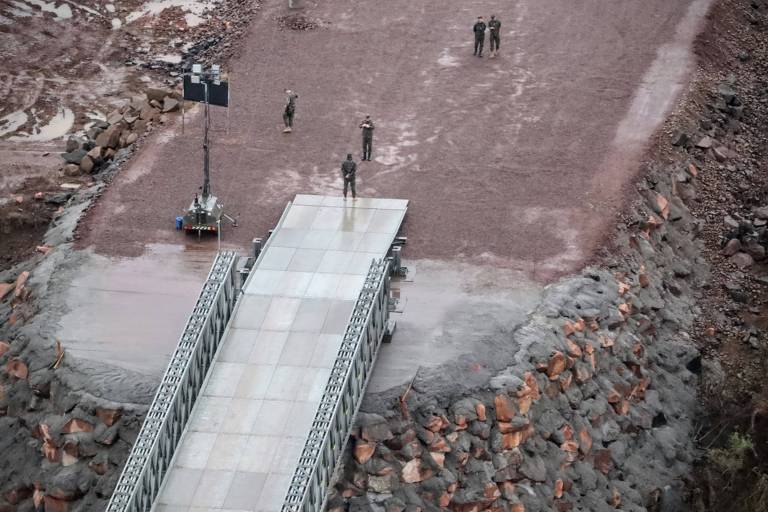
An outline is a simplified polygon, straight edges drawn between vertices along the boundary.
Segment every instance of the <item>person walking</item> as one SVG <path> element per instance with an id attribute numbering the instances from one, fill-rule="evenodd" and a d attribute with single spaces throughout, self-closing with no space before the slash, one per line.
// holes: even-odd
<path id="1" fill-rule="evenodd" d="M 341 167 L 342 176 L 344 181 L 343 193 L 344 197 L 346 200 L 348 188 L 350 188 L 353 199 L 356 199 L 356 188 L 355 190 L 356 172 L 357 167 L 353 159 L 352 154 L 347 154 L 346 160 L 342 162 Z"/>
<path id="2" fill-rule="evenodd" d="M 289 89 L 285 89 L 286 99 L 286 104 L 284 109 L 283 118 L 285 126 L 283 133 L 291 133 L 292 131 L 293 122 L 296 106 L 296 101 L 299 95 L 293 91 Z"/>
<path id="3" fill-rule="evenodd" d="M 492 15 L 488 23 L 489 33 L 490 47 L 491 57 L 495 58 L 498 54 L 500 43 L 500 32 L 501 22 Z"/>
<path id="4" fill-rule="evenodd" d="M 486 25 L 483 20 L 483 16 L 477 17 L 477 22 L 474 24 L 473 29 L 475 39 L 474 44 L 474 55 L 482 58 L 482 53 L 484 44 Z"/>
<path id="5" fill-rule="evenodd" d="M 375 128 L 373 121 L 371 119 L 370 115 L 366 115 L 364 119 L 359 126 L 362 130 L 362 138 L 363 152 L 362 161 L 371 161 L 371 155 L 373 136 L 373 132 Z"/>

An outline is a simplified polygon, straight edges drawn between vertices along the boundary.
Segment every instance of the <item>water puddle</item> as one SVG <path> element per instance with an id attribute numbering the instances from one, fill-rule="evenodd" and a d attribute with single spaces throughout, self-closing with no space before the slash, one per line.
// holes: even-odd
<path id="1" fill-rule="evenodd" d="M 157 16 L 166 9 L 174 7 L 180 7 L 185 13 L 185 19 L 188 26 L 193 27 L 197 26 L 204 22 L 204 13 L 211 7 L 211 2 L 190 0 L 152 0 L 142 6 L 139 10 L 129 13 L 125 19 L 125 23 L 129 24 L 145 16 Z"/>
<path id="2" fill-rule="evenodd" d="M 155 56 L 155 60 L 172 64 L 176 64 L 181 63 L 183 57 L 179 54 L 162 54 Z"/>
<path id="3" fill-rule="evenodd" d="M 70 131 L 74 124 L 75 117 L 73 112 L 68 108 L 60 107 L 57 113 L 47 124 L 42 126 L 36 125 L 32 128 L 31 133 L 19 132 L 19 135 L 12 136 L 7 139 L 11 141 L 28 142 L 39 142 L 50 141 L 64 136 Z"/>
<path id="4" fill-rule="evenodd" d="M 177 342 L 213 260 L 214 252 L 207 250 L 189 250 L 179 246 L 157 244 L 151 246 L 146 254 L 138 258 L 128 259 L 110 258 L 90 253 L 80 266 L 61 300 L 69 309 L 60 321 L 60 338 L 67 351 L 77 357 L 105 362 L 153 376 L 161 375 Z"/>
<path id="5" fill-rule="evenodd" d="M 27 122 L 28 118 L 27 114 L 22 111 L 17 111 L 0 118 L 0 137 L 1 137 L 9 133 L 13 133 Z"/>
<path id="6" fill-rule="evenodd" d="M 409 382 L 420 368 L 431 368 L 463 356 L 468 368 L 472 364 L 486 365 L 509 341 L 509 333 L 526 320 L 529 312 L 539 303 L 542 287 L 528 281 L 521 272 L 454 262 L 418 260 L 405 262 L 411 271 L 407 281 L 392 281 L 393 295 L 398 298 L 397 311 L 389 316 L 397 322 L 396 331 L 391 344 L 382 345 L 368 388 L 368 392 L 378 392 Z"/>
<path id="7" fill-rule="evenodd" d="M 47 12 L 52 13 L 57 21 L 72 18 L 73 13 L 71 7 L 66 3 L 62 3 L 57 6 L 55 2 L 48 2 L 41 0 L 23 0 L 28 4 L 39 7 L 42 12 Z"/>

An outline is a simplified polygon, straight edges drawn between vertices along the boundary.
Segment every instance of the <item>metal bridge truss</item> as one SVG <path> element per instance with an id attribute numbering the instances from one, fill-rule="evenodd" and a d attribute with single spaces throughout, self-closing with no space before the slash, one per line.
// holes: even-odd
<path id="1" fill-rule="evenodd" d="M 323 510 L 332 476 L 339 462 L 376 359 L 380 345 L 387 331 L 388 320 L 389 276 L 389 262 L 385 260 L 373 260 L 348 325 L 328 382 L 289 488 L 282 510 L 284 512 L 318 512 Z"/>
<path id="2" fill-rule="evenodd" d="M 221 251 L 217 255 L 195 306 L 189 318 L 177 347 L 172 357 L 108 505 L 107 512 L 144 512 L 149 510 L 162 484 L 164 477 L 218 347 L 239 295 L 238 276 L 235 270 L 236 254 L 232 251 Z"/>

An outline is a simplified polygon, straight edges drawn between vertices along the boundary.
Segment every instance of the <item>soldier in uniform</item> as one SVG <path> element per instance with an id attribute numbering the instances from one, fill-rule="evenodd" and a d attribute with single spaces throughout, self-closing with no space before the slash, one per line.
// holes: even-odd
<path id="1" fill-rule="evenodd" d="M 363 150 L 362 161 L 371 161 L 371 156 L 373 133 L 375 127 L 370 115 L 366 115 L 366 116 L 359 126 L 362 130 L 362 138 Z"/>
<path id="2" fill-rule="evenodd" d="M 289 89 L 285 89 L 286 97 L 286 103 L 283 115 L 283 118 L 285 126 L 283 133 L 288 133 L 292 132 L 293 119 L 295 114 L 296 102 L 298 95 L 293 91 Z"/>
<path id="3" fill-rule="evenodd" d="M 478 57 L 482 57 L 482 54 L 485 36 L 486 25 L 483 20 L 483 16 L 479 16 L 477 20 L 473 27 L 474 37 L 475 37 L 474 46 L 474 54 L 472 55 L 477 55 Z"/>
<path id="4" fill-rule="evenodd" d="M 498 54 L 500 43 L 500 32 L 501 22 L 492 15 L 488 23 L 490 44 L 491 57 L 496 57 Z"/>
<path id="5" fill-rule="evenodd" d="M 347 158 L 341 165 L 341 169 L 344 182 L 343 195 L 346 200 L 348 187 L 351 189 L 353 200 L 356 199 L 355 181 L 356 177 L 356 164 L 353 160 L 352 154 L 347 154 Z"/>

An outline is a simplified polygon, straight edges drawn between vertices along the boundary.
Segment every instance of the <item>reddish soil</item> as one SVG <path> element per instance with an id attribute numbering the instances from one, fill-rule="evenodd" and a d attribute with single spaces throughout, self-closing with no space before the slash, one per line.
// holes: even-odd
<path id="1" fill-rule="evenodd" d="M 273 227 L 286 203 L 297 193 L 340 194 L 341 180 L 338 165 L 347 151 L 360 155 L 359 121 L 369 112 L 375 121 L 374 161 L 360 164 L 358 190 L 364 195 L 410 199 L 411 204 L 405 231 L 409 237 L 408 258 L 459 258 L 527 270 L 541 279 L 564 274 L 583 264 L 612 224 L 617 207 L 621 207 L 621 188 L 633 178 L 641 147 L 633 147 L 617 159 L 612 143 L 641 78 L 656 55 L 657 47 L 670 41 L 690 2 L 611 3 L 589 0 L 576 9 L 561 0 L 523 0 L 510 9 L 507 2 L 367 2 L 327 1 L 305 8 L 302 15 L 320 27 L 304 31 L 284 30 L 285 1 L 263 5 L 263 14 L 252 25 L 241 52 L 229 65 L 232 93 L 228 134 L 226 113 L 216 111 L 213 151 L 213 190 L 240 221 L 240 228 L 226 230 L 225 241 L 244 246 Z M 147 147 L 110 189 L 81 228 L 82 243 L 107 254 L 137 255 L 149 241 L 184 242 L 184 235 L 173 231 L 174 219 L 186 207 L 201 181 L 200 117 L 187 116 L 187 130 Z M 502 53 L 497 59 L 472 57 L 471 27 L 475 16 L 494 12 L 502 21 Z M 287 86 L 300 94 L 294 134 L 280 134 L 282 91 Z M 618 167 L 603 168 L 608 158 Z"/>

